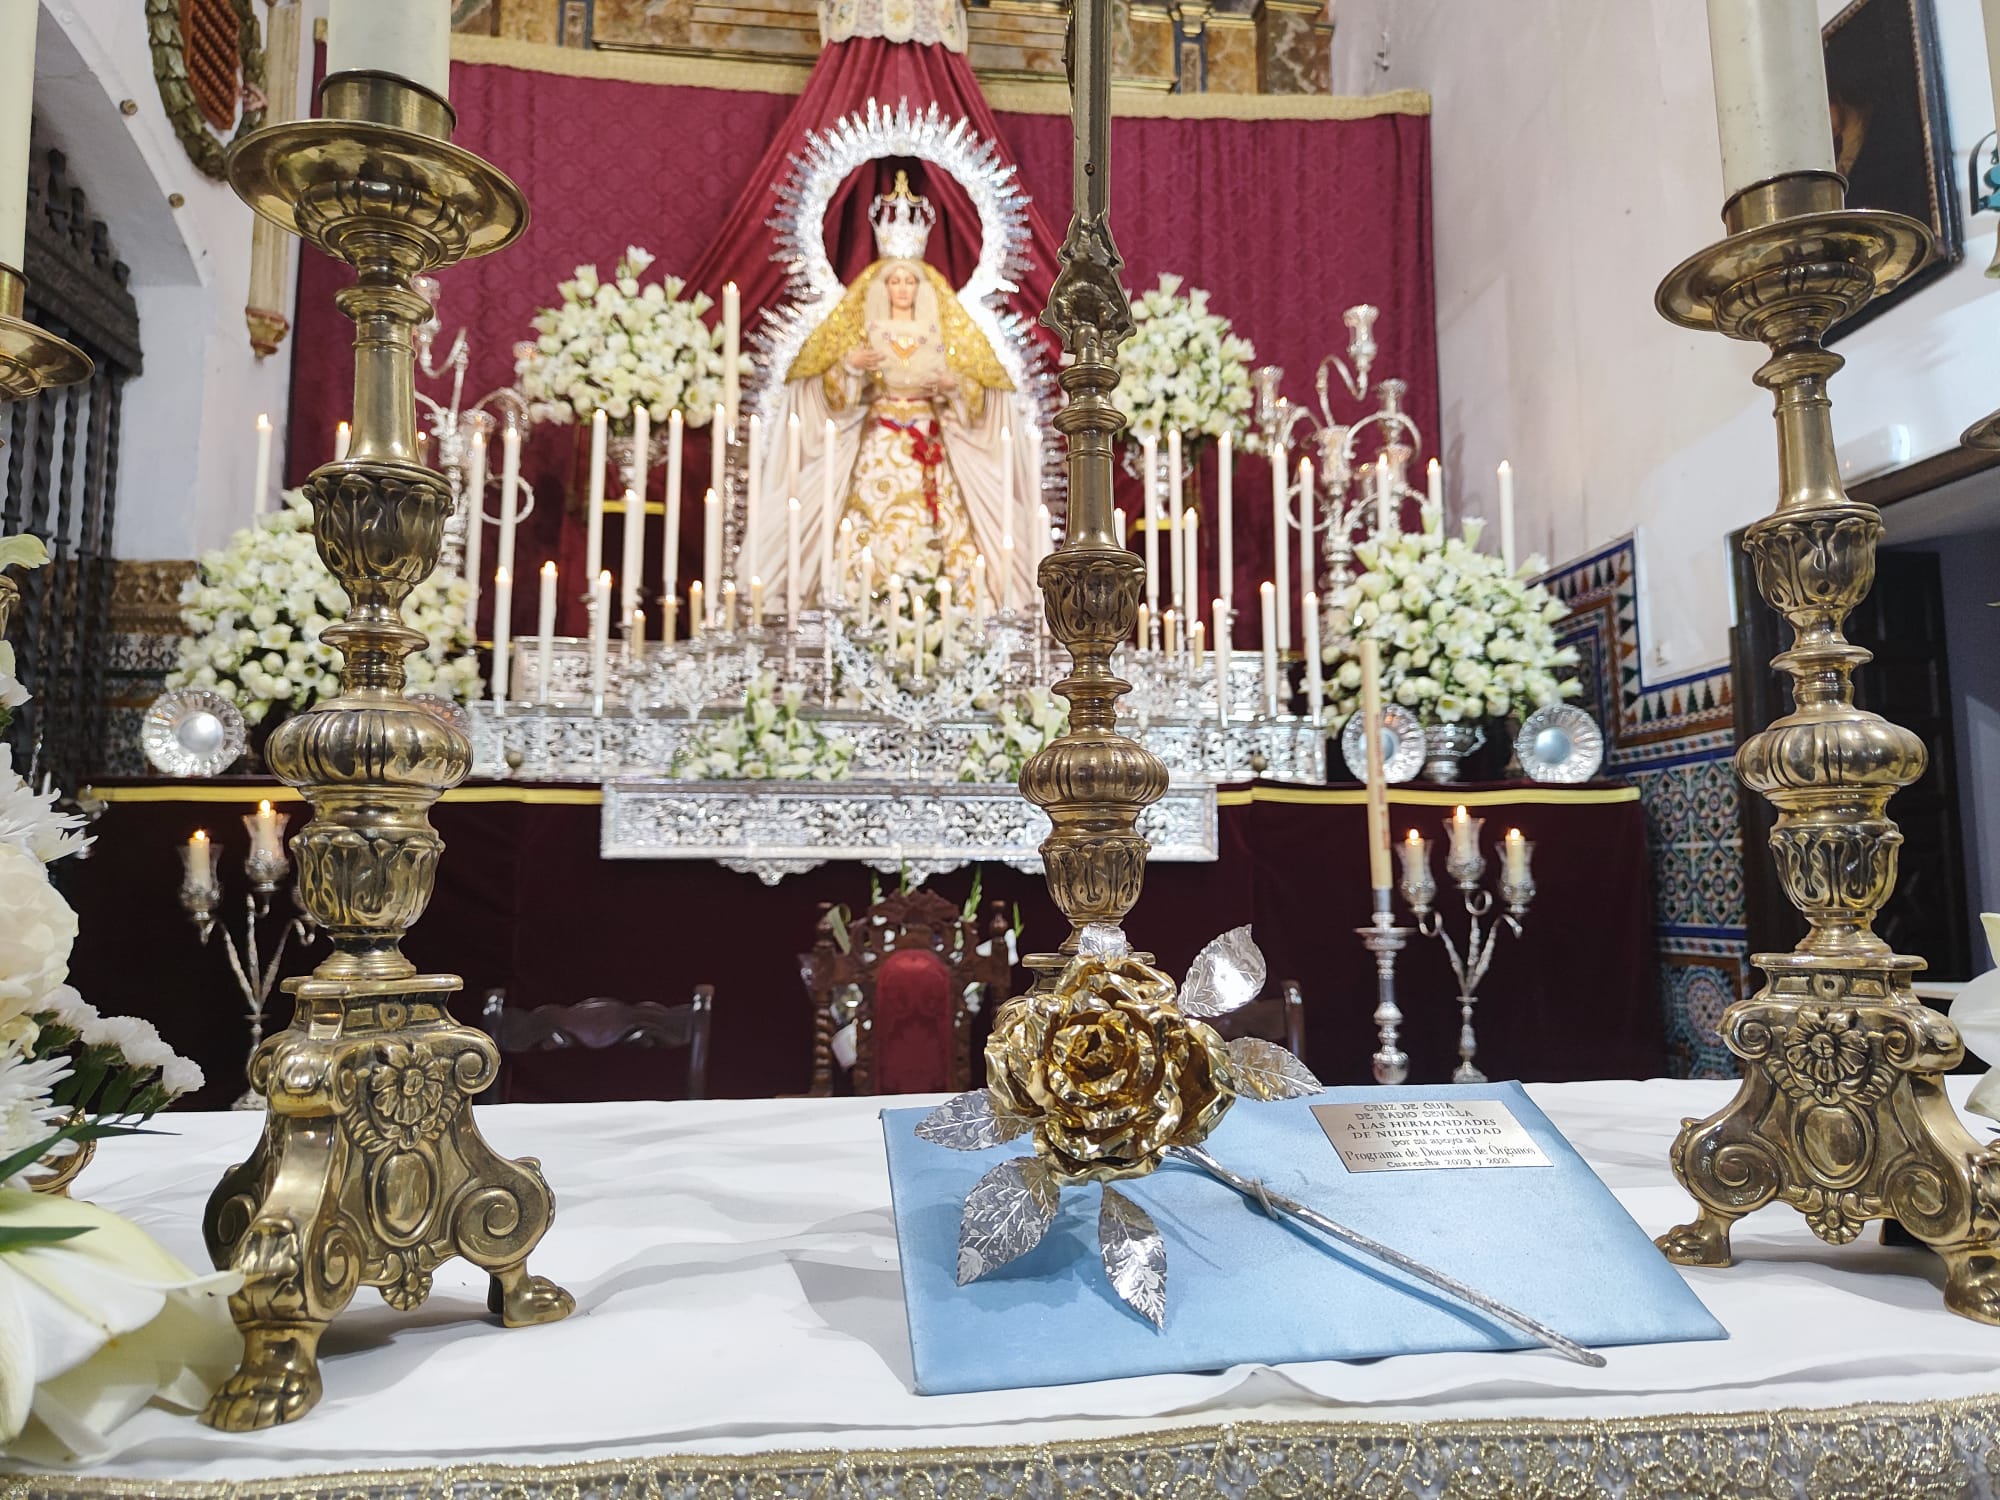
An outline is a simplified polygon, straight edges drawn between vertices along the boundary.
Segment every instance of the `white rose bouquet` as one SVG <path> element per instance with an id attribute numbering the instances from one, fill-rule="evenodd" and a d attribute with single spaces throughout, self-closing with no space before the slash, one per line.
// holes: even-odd
<path id="1" fill-rule="evenodd" d="M 1355 647 L 1358 639 L 1373 638 L 1381 644 L 1384 697 L 1415 711 L 1425 723 L 1500 718 L 1577 695 L 1578 683 L 1559 674 L 1580 659 L 1573 648 L 1557 646 L 1552 628 L 1569 610 L 1543 588 L 1509 572 L 1500 557 L 1476 550 L 1482 523 L 1468 518 L 1461 537 L 1446 537 L 1437 514 L 1426 506 L 1424 529 L 1358 545 L 1355 556 L 1367 570 L 1333 599 L 1326 609 L 1324 659 L 1334 666 L 1329 697 L 1341 717 L 1358 709 L 1361 673 Z M 1532 558 L 1519 572 L 1531 576 L 1541 565 Z"/>
<path id="2" fill-rule="evenodd" d="M 779 690 L 774 672 L 764 671 L 747 686 L 744 711 L 734 717 L 702 725 L 684 741 L 676 757 L 674 774 L 684 779 L 707 780 L 760 779 L 833 781 L 846 778 L 855 749 L 852 739 L 828 734 L 801 714 L 802 690 L 792 683 Z"/>
<path id="3" fill-rule="evenodd" d="M 1230 320 L 1208 310 L 1209 292 L 1196 288 L 1181 296 L 1181 277 L 1163 273 L 1157 286 L 1132 300 L 1135 332 L 1118 347 L 1120 379 L 1112 400 L 1128 422 L 1126 437 L 1135 450 L 1142 436 L 1159 437 L 1176 428 L 1191 447 L 1233 431 L 1241 449 L 1254 451 L 1256 442 L 1247 425 L 1253 400 L 1250 368 L 1256 357 L 1252 344 L 1233 333 Z"/>
<path id="4" fill-rule="evenodd" d="M 261 723 L 275 707 L 300 710 L 338 691 L 339 655 L 321 636 L 326 627 L 346 615 L 348 597 L 320 560 L 311 532 L 311 505 L 302 492 L 291 492 L 284 505 L 235 535 L 226 549 L 206 555 L 181 592 L 182 622 L 188 633 L 179 642 L 176 669 L 165 678 L 167 687 L 207 686 L 238 705 L 250 725 Z M 425 647 L 405 660 L 408 689 L 469 701 L 479 694 L 481 677 L 468 611 L 469 591 L 461 577 L 439 571 L 414 589 L 404 606 L 404 619 L 427 638 Z"/>
<path id="5" fill-rule="evenodd" d="M 536 313 L 534 351 L 517 368 L 518 384 L 540 414 L 558 422 L 586 421 L 601 408 L 613 424 L 627 424 L 637 406 L 646 405 L 652 422 L 661 423 L 677 407 L 690 428 L 710 424 L 723 398 L 722 328 L 703 321 L 713 304 L 703 292 L 684 299 L 685 283 L 677 276 L 642 285 L 639 279 L 656 257 L 638 246 L 629 246 L 607 281 L 593 265 L 577 266 L 574 279 L 559 283 L 560 304 Z M 742 374 L 752 369 L 748 356 L 739 356 Z"/>
<path id="6" fill-rule="evenodd" d="M 958 769 L 958 781 L 984 783 L 1018 782 L 1028 758 L 1066 732 L 1068 725 L 1068 703 L 1038 685 L 1016 698 L 998 705 L 995 726 L 977 728 Z"/>

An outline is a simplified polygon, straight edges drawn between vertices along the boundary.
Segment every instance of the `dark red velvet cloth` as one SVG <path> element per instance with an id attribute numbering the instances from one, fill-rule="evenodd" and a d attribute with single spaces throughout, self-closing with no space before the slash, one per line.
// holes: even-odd
<path id="1" fill-rule="evenodd" d="M 875 975 L 873 1042 L 876 1091 L 887 1094 L 949 1091 L 952 1086 L 952 974 L 943 960 L 930 949 L 906 948 L 885 955 Z"/>
<path id="2" fill-rule="evenodd" d="M 1018 162 L 1042 248 L 1069 218 L 1071 125 L 1065 115 L 989 113 L 963 60 L 935 48 L 856 40 L 828 51 L 804 96 L 793 97 L 571 77 L 461 62 L 452 68 L 458 142 L 510 173 L 524 190 L 534 217 L 521 239 L 501 253 L 441 272 L 445 331 L 466 325 L 475 341 L 468 390 L 484 393 L 511 378 L 511 347 L 579 262 L 608 269 L 628 243 L 658 254 L 658 270 L 693 274 L 713 292 L 732 276 L 746 292 L 746 313 L 777 293 L 783 273 L 770 259 L 770 188 L 799 142 L 793 125 L 822 122 L 875 97 L 960 107 Z M 1204 288 L 1264 361 L 1285 367 L 1287 394 L 1308 401 L 1318 360 L 1346 344 L 1339 312 L 1362 300 L 1379 306 L 1377 374 L 1409 381 L 1408 408 L 1435 450 L 1437 407 L 1428 122 L 1423 116 L 1385 115 L 1353 120 L 1116 119 L 1113 126 L 1112 223 L 1135 292 L 1169 270 Z M 331 300 L 350 273 L 307 249 L 299 281 L 286 475 L 293 484 L 330 456 L 334 423 L 350 414 L 352 330 Z M 541 500 L 517 538 L 517 578 L 530 578 L 553 556 L 565 576 L 563 630 L 582 632 L 582 527 L 574 517 L 576 429 L 544 426 L 527 446 L 522 469 Z M 1237 644 L 1256 642 L 1256 584 L 1270 575 L 1271 515 L 1268 468 L 1254 456 L 1236 464 Z M 847 275 L 872 255 L 865 202 L 892 178 L 892 161 L 860 175 L 837 202 L 830 240 Z M 687 441 L 680 556 L 683 579 L 697 571 L 709 448 L 705 428 Z M 956 277 L 970 261 L 966 201 L 953 185 L 917 173 L 942 214 L 931 254 Z M 1215 592 L 1213 509 L 1202 539 L 1202 597 Z M 534 629 L 535 589 L 514 589 L 515 631 Z M 1031 311 L 1047 292 L 1045 248 L 1023 285 Z M 1134 519 L 1140 514 L 1135 481 L 1120 475 L 1121 501 Z M 1214 458 L 1203 458 L 1202 494 L 1214 505 Z M 1367 408 L 1343 399 L 1334 414 L 1350 422 Z M 607 525 L 606 556 L 619 556 L 616 520 Z M 657 522 L 648 576 L 660 566 Z"/>
<path id="3" fill-rule="evenodd" d="M 472 1020 L 485 989 L 505 986 L 511 1006 L 572 1002 L 595 995 L 680 1004 L 704 981 L 717 986 L 708 1082 L 712 1098 L 802 1092 L 809 1086 L 812 1016 L 794 955 L 809 950 L 821 901 L 866 906 L 870 873 L 855 864 L 825 866 L 772 887 L 701 861 L 601 860 L 595 806 L 444 802 L 432 816 L 447 845 L 431 907 L 404 944 L 418 967 L 464 975 L 463 1016 Z M 1520 802 L 1482 808 L 1490 843 L 1515 826 L 1536 842 L 1537 895 L 1521 941 L 1503 935 L 1479 1003 L 1480 1063 L 1492 1077 L 1551 1081 L 1660 1075 L 1666 1064 L 1655 978 L 1644 815 L 1639 803 Z M 1208 938 L 1250 922 L 1275 979 L 1299 979 L 1305 998 L 1308 1060 L 1328 1082 L 1367 1082 L 1375 1043 L 1373 962 L 1353 932 L 1369 913 L 1363 806 L 1318 792 L 1315 800 L 1232 800 L 1221 807 L 1217 863 L 1152 865 L 1127 931 L 1177 977 Z M 82 921 L 72 974 L 83 995 L 105 1009 L 143 1014 L 210 1073 L 205 1103 L 221 1105 L 239 1091 L 247 1025 L 218 940 L 204 951 L 178 907 L 179 847 L 197 826 L 216 833 L 232 900 L 240 899 L 242 842 L 235 818 L 269 790 L 245 783 L 239 803 L 114 802 L 97 825 L 92 857 L 52 867 Z M 1450 972 L 1437 942 L 1414 940 L 1397 970 L 1413 1082 L 1445 1080 L 1456 1057 L 1458 1018 Z M 1023 952 L 1055 943 L 1063 931 L 1040 876 L 987 865 L 982 899 L 1011 902 L 1024 920 Z M 636 1050 L 604 1066 L 622 1097 L 650 1097 L 660 1089 L 662 1054 Z M 1448 809 L 1393 807 L 1395 837 L 1416 825 L 1433 833 Z M 974 873 L 964 869 L 931 882 L 949 900 L 964 900 Z M 1298 798 L 1300 788 L 1258 789 L 1263 798 Z"/>

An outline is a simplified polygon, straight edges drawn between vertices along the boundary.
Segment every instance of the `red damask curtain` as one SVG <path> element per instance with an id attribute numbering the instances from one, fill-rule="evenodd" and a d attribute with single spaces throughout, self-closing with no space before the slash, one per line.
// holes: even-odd
<path id="1" fill-rule="evenodd" d="M 496 65 L 453 65 L 458 142 L 504 168 L 525 190 L 534 219 L 514 247 L 443 273 L 445 332 L 466 325 L 476 344 L 469 388 L 484 392 L 511 378 L 511 345 L 579 262 L 609 266 L 630 242 L 654 250 L 663 269 L 715 284 L 734 276 L 752 308 L 777 295 L 783 271 L 769 260 L 768 191 L 796 144 L 789 121 L 831 119 L 867 98 L 953 101 L 1005 144 L 1036 204 L 1038 246 L 1069 217 L 1069 124 L 1066 116 L 987 112 L 961 59 L 936 48 L 859 39 L 841 45 L 838 73 L 823 60 L 805 96 L 784 96 L 570 77 Z M 1318 359 L 1345 343 L 1340 310 L 1362 300 L 1379 306 L 1377 374 L 1409 381 L 1409 408 L 1436 452 L 1437 408 L 1427 118 L 1390 114 L 1339 120 L 1118 118 L 1113 127 L 1113 225 L 1134 291 L 1170 270 L 1205 288 L 1265 361 L 1285 367 L 1287 394 L 1306 401 Z M 307 250 L 300 278 L 287 475 L 294 484 L 330 455 L 334 423 L 349 414 L 352 332 L 331 301 L 348 272 Z M 581 525 L 562 523 L 576 468 L 573 428 L 542 428 L 524 456 L 524 473 L 542 500 L 517 539 L 520 577 L 554 556 L 568 578 L 581 580 Z M 1253 458 L 1236 466 L 1236 593 L 1240 607 L 1270 570 L 1269 471 Z M 894 162 L 853 183 L 829 218 L 837 269 L 850 274 L 872 255 L 865 204 L 891 181 Z M 970 263 L 969 206 L 950 184 L 918 179 L 941 208 L 932 254 L 956 276 Z M 684 573 L 699 564 L 699 489 L 708 468 L 704 433 L 688 442 L 681 553 Z M 516 589 L 516 630 L 533 629 L 534 590 Z M 1038 262 L 1025 291 L 1039 301 L 1051 267 Z M 1203 494 L 1214 496 L 1213 457 L 1204 462 Z M 563 629 L 581 630 L 581 605 L 567 610 Z M 1335 414 L 1351 421 L 1366 408 L 1353 403 Z M 658 570 L 658 523 L 649 568 Z"/>

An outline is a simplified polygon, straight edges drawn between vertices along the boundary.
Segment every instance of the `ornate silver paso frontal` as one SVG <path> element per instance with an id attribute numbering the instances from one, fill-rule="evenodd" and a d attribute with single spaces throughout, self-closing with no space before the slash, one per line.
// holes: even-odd
<path id="1" fill-rule="evenodd" d="M 843 117 L 823 132 L 810 132 L 777 190 L 775 259 L 788 267 L 791 300 L 769 312 L 751 341 L 760 373 L 750 404 L 772 434 L 785 376 L 808 336 L 834 308 L 845 290 L 832 265 L 825 241 L 825 217 L 834 196 L 849 176 L 869 163 L 887 157 L 914 158 L 951 177 L 966 191 L 980 220 L 980 253 L 977 265 L 957 295 L 987 338 L 1040 431 L 1049 432 L 1055 405 L 1054 385 L 1032 320 L 1007 306 L 1029 264 L 1028 198 L 1019 185 L 1015 166 L 1002 160 L 997 145 L 978 134 L 968 121 L 943 114 L 935 103 L 916 111 L 903 99 L 893 109 L 871 98 L 863 111 Z M 1054 473 L 1055 444 L 1044 444 L 1044 477 Z"/>

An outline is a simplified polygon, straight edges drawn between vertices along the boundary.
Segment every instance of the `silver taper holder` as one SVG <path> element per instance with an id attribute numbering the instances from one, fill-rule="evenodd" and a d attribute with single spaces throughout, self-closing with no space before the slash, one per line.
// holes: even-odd
<path id="1" fill-rule="evenodd" d="M 1369 951 L 1375 955 L 1377 1004 L 1372 1017 L 1378 1029 L 1378 1048 L 1372 1059 L 1373 1075 L 1378 1084 L 1401 1084 L 1408 1079 L 1409 1057 L 1399 1046 L 1399 1031 L 1404 1018 L 1395 998 L 1395 967 L 1397 956 L 1405 945 L 1412 930 L 1395 924 L 1392 891 L 1386 888 L 1373 891 L 1374 908 L 1370 924 L 1357 930 Z"/>
<path id="2" fill-rule="evenodd" d="M 1470 925 L 1463 951 L 1444 927 L 1442 913 L 1433 905 L 1437 888 L 1430 871 L 1430 841 L 1413 836 L 1397 848 L 1402 860 L 1401 890 L 1416 918 L 1416 932 L 1442 943 L 1457 983 L 1461 1022 L 1458 1064 L 1450 1081 L 1460 1084 L 1488 1082 L 1487 1077 L 1473 1062 L 1477 1047 L 1474 1019 L 1477 991 L 1489 968 L 1503 927 L 1518 939 L 1522 934 L 1522 923 L 1535 891 L 1529 866 L 1533 845 L 1522 843 L 1518 866 L 1504 859 L 1499 885 L 1506 912 L 1493 917 L 1494 895 L 1484 887 L 1487 863 L 1478 843 L 1481 819 L 1446 820 L 1447 835 L 1452 835 L 1455 821 L 1471 829 L 1470 837 L 1448 839 L 1447 872 L 1459 888 Z"/>

